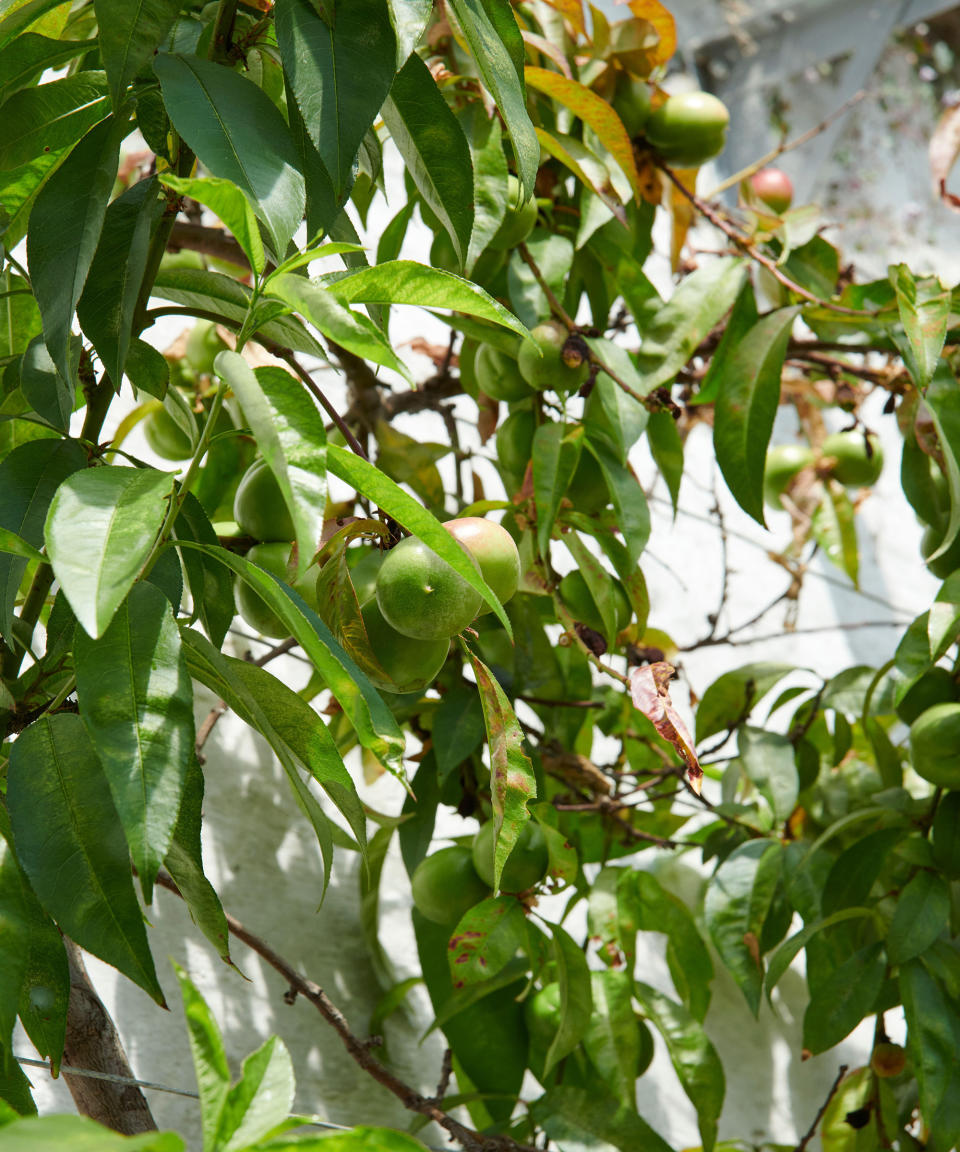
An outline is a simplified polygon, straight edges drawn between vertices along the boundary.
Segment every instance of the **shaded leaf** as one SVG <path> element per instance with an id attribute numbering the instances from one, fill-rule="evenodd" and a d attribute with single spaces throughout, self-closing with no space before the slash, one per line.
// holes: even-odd
<path id="1" fill-rule="evenodd" d="M 551 1070 L 580 1043 L 588 1029 L 593 1008 L 591 977 L 584 952 L 566 931 L 559 924 L 550 924 L 553 937 L 553 956 L 560 994 L 559 1026 L 546 1055 L 543 1075 L 548 1076 Z"/>
<path id="2" fill-rule="evenodd" d="M 890 964 L 900 965 L 923 953 L 950 927 L 951 901 L 949 884 L 943 877 L 932 871 L 920 870 L 907 884 L 900 893 L 888 934 L 886 947 Z"/>
<path id="3" fill-rule="evenodd" d="M 804 1015 L 803 1028 L 803 1046 L 815 1054 L 825 1051 L 843 1040 L 862 1019 L 873 1011 L 886 975 L 886 963 L 882 944 L 875 943 L 857 952 L 817 985 Z"/>
<path id="4" fill-rule="evenodd" d="M 86 71 L 17 92 L 8 99 L 0 110 L 0 170 L 10 170 L 27 163 L 46 153 L 55 153 L 72 146 L 96 124 L 110 114 L 110 104 L 105 73 Z"/>
<path id="5" fill-rule="evenodd" d="M 637 1113 L 634 1105 L 619 1101 L 603 1083 L 598 1081 L 587 1087 L 563 1084 L 552 1087 L 530 1107 L 531 1116 L 547 1135 L 562 1148 L 607 1150 L 612 1147 L 622 1152 L 670 1152 L 671 1146 Z"/>
<path id="6" fill-rule="evenodd" d="M 114 108 L 118 109 L 128 86 L 143 66 L 147 64 L 173 24 L 180 10 L 179 0 L 93 0 L 99 33 L 98 42 L 100 52 L 110 85 Z"/>

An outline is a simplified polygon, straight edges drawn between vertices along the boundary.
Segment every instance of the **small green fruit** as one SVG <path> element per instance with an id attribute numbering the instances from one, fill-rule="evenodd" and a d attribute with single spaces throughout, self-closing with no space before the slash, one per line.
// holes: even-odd
<path id="1" fill-rule="evenodd" d="M 377 688 L 394 693 L 420 692 L 434 682 L 443 667 L 449 650 L 449 639 L 429 640 L 414 640 L 396 631 L 385 620 L 375 598 L 371 598 L 363 605 L 361 613 L 372 653 L 390 679 L 386 681 L 378 677 L 368 675 Z"/>
<path id="2" fill-rule="evenodd" d="M 899 1045 L 887 1042 L 880 1042 L 875 1045 L 871 1057 L 870 1066 L 873 1072 L 880 1078 L 890 1078 L 898 1076 L 904 1071 L 907 1061 L 905 1049 Z"/>
<path id="3" fill-rule="evenodd" d="M 474 870 L 470 848 L 455 846 L 442 849 L 423 860 L 414 871 L 411 881 L 413 902 L 423 916 L 435 923 L 452 927 L 476 904 L 490 895 L 490 891 Z"/>
<path id="4" fill-rule="evenodd" d="M 391 549 L 383 561 L 377 578 L 376 597 L 384 618 L 397 631 L 411 638 L 425 640 L 448 639 L 469 625 L 476 616 L 482 604 L 482 597 L 467 582 L 419 539 L 409 536 Z"/>
<path id="5" fill-rule="evenodd" d="M 277 481 L 265 461 L 261 457 L 249 467 L 240 482 L 234 499 L 234 518 L 243 533 L 261 541 L 289 541 L 294 537 L 295 531 L 292 518 Z"/>
<path id="6" fill-rule="evenodd" d="M 551 390 L 563 395 L 578 390 L 589 376 L 589 364 L 585 359 L 581 364 L 571 367 L 564 361 L 562 352 L 568 337 L 566 329 L 554 320 L 535 326 L 531 331 L 533 342 L 523 341 L 518 354 L 518 364 L 520 372 L 531 388 L 537 391 Z"/>
<path id="7" fill-rule="evenodd" d="M 799 444 L 776 445 L 768 450 L 766 458 L 763 486 L 764 499 L 768 506 L 778 509 L 783 509 L 781 498 L 798 472 L 814 463 L 816 454 L 807 446 Z"/>
<path id="8" fill-rule="evenodd" d="M 448 532 L 464 546 L 478 564 L 482 577 L 503 604 L 507 603 L 515 594 L 519 585 L 521 567 L 518 549 L 512 537 L 501 525 L 481 517 L 463 517 L 446 522 L 444 526 Z M 484 604 L 480 614 L 493 610 Z"/>
<path id="9" fill-rule="evenodd" d="M 906 724 L 911 725 L 928 709 L 938 704 L 955 702 L 957 698 L 957 683 L 947 669 L 937 666 L 924 673 L 916 683 L 912 685 L 896 708 L 897 717 Z"/>
<path id="10" fill-rule="evenodd" d="M 652 112 L 646 126 L 646 137 L 667 161 L 682 167 L 696 167 L 715 157 L 723 150 L 726 130 L 730 120 L 728 108 L 718 98 L 709 93 L 697 91 L 672 95 L 659 107 Z"/>
<path id="11" fill-rule="evenodd" d="M 915 720 L 910 729 L 910 743 L 913 768 L 923 778 L 937 786 L 955 790 L 960 788 L 960 702 L 938 704 L 926 710 Z"/>
<path id="12" fill-rule="evenodd" d="M 190 439 L 165 409 L 161 407 L 150 412 L 143 420 L 143 430 L 146 441 L 153 452 L 162 459 L 173 461 L 181 461 L 191 457 L 193 450 Z"/>
<path id="13" fill-rule="evenodd" d="M 831 470 L 831 475 L 845 486 L 872 486 L 879 478 L 883 465 L 883 453 L 879 438 L 874 432 L 867 435 L 859 431 L 850 431 L 827 436 L 821 447 L 822 457 L 834 457 L 836 461 Z"/>
<path id="14" fill-rule="evenodd" d="M 505 217 L 490 243 L 488 247 L 498 250 L 508 250 L 516 247 L 525 241 L 535 226 L 538 210 L 536 202 L 533 198 L 526 200 L 522 200 L 523 192 L 519 181 L 514 175 L 508 175 L 506 198 L 507 209 Z"/>
<path id="15" fill-rule="evenodd" d="M 215 326 L 212 322 L 200 320 L 196 323 L 186 339 L 185 357 L 192 368 L 198 373 L 206 375 L 212 374 L 215 359 L 219 352 L 227 349 L 227 345 L 218 334 Z"/>
<path id="16" fill-rule="evenodd" d="M 536 421 L 532 411 L 518 411 L 511 414 L 497 430 L 496 439 L 497 455 L 500 466 L 509 474 L 522 477 L 531 458 L 533 441 L 536 428 Z"/>
<path id="17" fill-rule="evenodd" d="M 248 626 L 261 635 L 273 639 L 286 638 L 291 632 L 281 619 L 253 588 L 239 577 L 235 582 L 234 591 L 237 611 Z M 272 542 L 255 545 L 247 554 L 247 560 L 286 582 L 290 580 L 288 565 L 291 549 L 291 542 Z"/>
<path id="18" fill-rule="evenodd" d="M 516 359 L 488 344 L 484 343 L 479 346 L 474 363 L 474 371 L 478 389 L 494 399 L 510 403 L 531 398 L 531 389 L 521 373 Z"/>
<path id="19" fill-rule="evenodd" d="M 532 888 L 544 878 L 548 864 L 548 852 L 544 835 L 538 823 L 529 820 L 524 826 L 517 841 L 504 866 L 501 876 L 501 890 L 508 892 L 522 892 Z M 494 823 L 492 819 L 482 826 L 473 841 L 472 856 L 474 866 L 480 878 L 492 888 L 494 883 L 494 863 L 493 856 L 494 834 Z"/>

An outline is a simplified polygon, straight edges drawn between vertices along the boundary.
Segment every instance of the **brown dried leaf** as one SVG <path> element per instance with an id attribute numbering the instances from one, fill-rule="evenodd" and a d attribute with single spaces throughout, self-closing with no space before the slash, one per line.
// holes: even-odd
<path id="1" fill-rule="evenodd" d="M 703 774 L 695 751 L 693 739 L 683 719 L 672 704 L 668 685 L 674 673 L 674 667 L 665 660 L 648 665 L 632 668 L 628 674 L 632 701 L 635 707 L 649 719 L 659 734 L 674 747 L 686 765 L 687 778 L 693 791 L 700 795 Z"/>
<path id="2" fill-rule="evenodd" d="M 947 179 L 960 153 L 960 103 L 944 110 L 931 138 L 929 146 L 929 162 L 934 188 L 934 194 L 955 211 L 960 211 L 960 198 L 946 190 Z"/>

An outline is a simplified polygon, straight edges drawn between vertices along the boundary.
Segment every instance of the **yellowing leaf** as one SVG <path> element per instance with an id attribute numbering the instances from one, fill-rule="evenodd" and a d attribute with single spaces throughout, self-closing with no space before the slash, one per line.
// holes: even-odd
<path id="1" fill-rule="evenodd" d="M 660 37 L 659 44 L 652 54 L 655 64 L 662 64 L 669 60 L 676 50 L 677 42 L 676 27 L 674 17 L 659 0 L 629 0 L 629 10 L 638 18 L 648 21 L 657 31 Z"/>
<path id="2" fill-rule="evenodd" d="M 525 70 L 526 85 L 561 103 L 594 130 L 606 149 L 610 152 L 627 177 L 636 196 L 641 195 L 641 182 L 634 157 L 632 143 L 618 115 L 610 104 L 584 85 L 553 72 L 544 69 L 528 66 Z"/>
<path id="3" fill-rule="evenodd" d="M 572 27 L 579 37 L 585 35 L 585 26 L 582 0 L 544 0 L 548 5 L 558 11 Z"/>

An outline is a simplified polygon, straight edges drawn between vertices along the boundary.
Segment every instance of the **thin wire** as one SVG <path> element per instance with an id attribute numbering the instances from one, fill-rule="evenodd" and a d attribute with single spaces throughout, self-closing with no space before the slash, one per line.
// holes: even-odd
<path id="1" fill-rule="evenodd" d="M 59 1070 L 65 1074 L 101 1080 L 126 1086 L 130 1086 L 200 1100 L 198 1093 L 142 1080 L 86 1069 L 80 1069 L 63 1063 Z M 303 1125 L 335 1131 L 351 1132 L 354 1127 L 318 1119 L 302 1117 Z M 18 1064 L 45 1069 L 52 1072 L 50 1064 L 46 1061 L 14 1055 L 14 1059 Z M 448 1150 L 428 1145 L 429 1152 L 448 1152 Z M 291 1119 L 302 1119 L 294 1114 Z"/>

